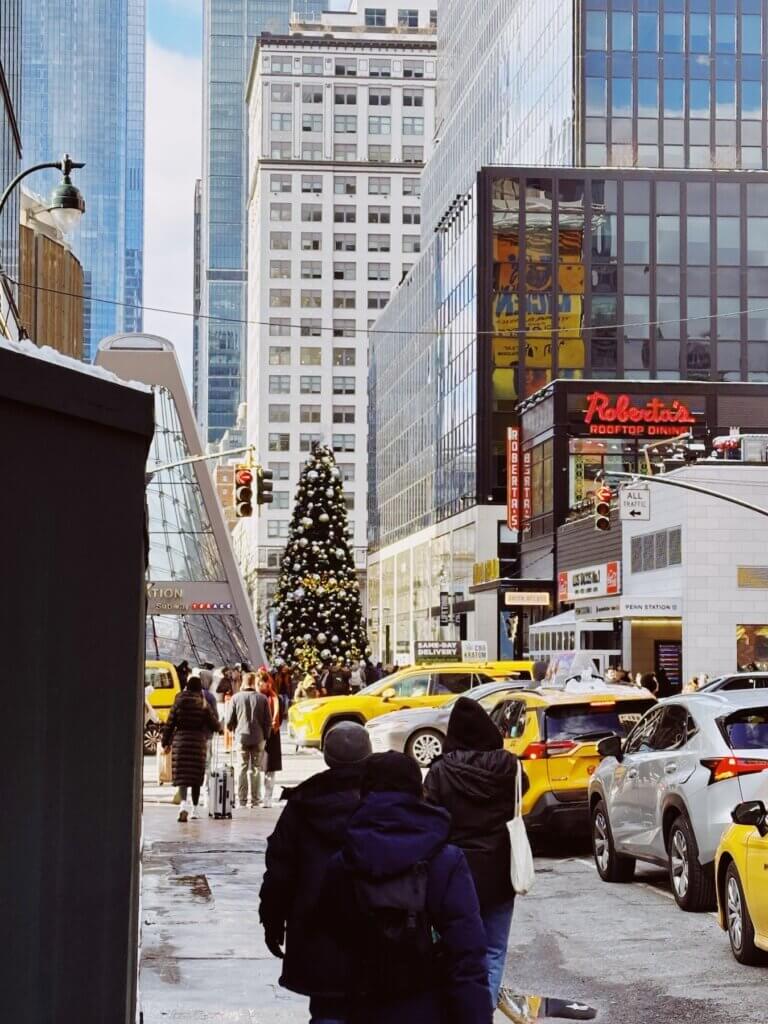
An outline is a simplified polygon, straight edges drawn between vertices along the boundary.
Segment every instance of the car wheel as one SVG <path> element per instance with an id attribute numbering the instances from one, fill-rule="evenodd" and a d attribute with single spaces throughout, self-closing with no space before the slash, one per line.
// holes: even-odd
<path id="1" fill-rule="evenodd" d="M 162 726 L 154 722 L 149 722 L 145 727 L 143 737 L 143 747 L 144 755 L 147 756 L 156 754 L 162 733 Z"/>
<path id="2" fill-rule="evenodd" d="M 443 751 L 444 738 L 442 734 L 435 730 L 419 730 L 409 740 L 407 746 L 407 753 L 423 768 L 429 767 L 433 760 L 441 755 Z"/>
<path id="3" fill-rule="evenodd" d="M 669 875 L 674 897 L 681 909 L 690 912 L 708 911 L 714 908 L 716 902 L 714 872 L 711 866 L 705 868 L 699 863 L 697 843 L 690 823 L 685 816 L 681 815 L 674 820 L 670 830 L 668 842 Z"/>
<path id="4" fill-rule="evenodd" d="M 728 867 L 725 880 L 724 901 L 727 928 L 732 952 L 737 961 L 746 965 L 756 965 L 765 963 L 768 958 L 764 952 L 756 947 L 754 940 L 755 936 L 754 927 L 747 907 L 739 874 L 735 864 L 731 863 Z"/>
<path id="5" fill-rule="evenodd" d="M 624 883 L 632 881 L 635 870 L 635 858 L 621 855 L 616 852 L 605 805 L 602 800 L 596 803 L 592 813 L 592 841 L 595 863 L 599 874 L 603 881 L 611 883 Z"/>

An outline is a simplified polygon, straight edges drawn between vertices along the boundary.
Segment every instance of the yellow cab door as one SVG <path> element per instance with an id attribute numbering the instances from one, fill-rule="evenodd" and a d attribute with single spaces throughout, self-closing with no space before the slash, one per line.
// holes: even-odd
<path id="1" fill-rule="evenodd" d="M 392 680 L 391 684 L 385 686 L 379 693 L 379 708 L 376 714 L 383 714 L 393 711 L 442 703 L 430 696 L 431 672 L 427 669 L 415 669 L 405 673 L 399 673 Z"/>
<path id="2" fill-rule="evenodd" d="M 180 691 L 180 686 L 175 668 L 171 663 L 159 662 L 147 662 L 145 666 L 145 686 L 153 687 L 147 699 L 157 713 L 161 721 L 165 722 L 176 697 Z"/>
<path id="3" fill-rule="evenodd" d="M 761 946 L 768 944 L 768 836 L 762 837 L 756 828 L 751 830 L 747 839 L 747 867 L 745 889 L 745 897 L 752 921 Z"/>

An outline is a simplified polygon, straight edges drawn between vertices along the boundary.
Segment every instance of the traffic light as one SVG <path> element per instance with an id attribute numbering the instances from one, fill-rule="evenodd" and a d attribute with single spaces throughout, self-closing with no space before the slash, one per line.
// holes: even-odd
<path id="1" fill-rule="evenodd" d="M 594 521 L 595 529 L 599 531 L 609 531 L 611 527 L 610 518 L 610 511 L 612 492 L 610 486 L 603 484 L 595 492 L 594 498 L 595 502 L 594 515 Z"/>
<path id="2" fill-rule="evenodd" d="M 234 501 L 236 518 L 252 517 L 253 512 L 253 473 L 249 465 L 244 464 L 236 465 L 234 480 Z"/>
<path id="3" fill-rule="evenodd" d="M 273 502 L 273 471 L 257 466 L 256 483 L 256 499 L 257 505 L 269 504 Z"/>

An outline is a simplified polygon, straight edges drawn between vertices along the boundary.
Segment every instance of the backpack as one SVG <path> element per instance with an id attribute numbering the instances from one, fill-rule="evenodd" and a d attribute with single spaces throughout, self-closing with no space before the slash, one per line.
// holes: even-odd
<path id="1" fill-rule="evenodd" d="M 353 975 L 358 997 L 382 997 L 389 1001 L 432 989 L 438 982 L 440 949 L 439 938 L 431 925 L 426 903 L 429 865 L 422 860 L 402 874 L 389 878 L 373 880 L 356 876 L 353 880 L 357 928 L 353 929 L 354 946 L 351 951 L 354 964 Z"/>

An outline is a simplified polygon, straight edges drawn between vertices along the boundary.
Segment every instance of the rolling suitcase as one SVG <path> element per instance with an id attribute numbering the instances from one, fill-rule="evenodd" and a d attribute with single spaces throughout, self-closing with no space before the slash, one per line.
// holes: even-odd
<path id="1" fill-rule="evenodd" d="M 218 766 L 218 744 L 214 739 L 211 768 L 208 778 L 208 816 L 218 819 L 225 818 L 231 818 L 234 804 L 235 790 L 234 768 L 231 763 Z"/>

